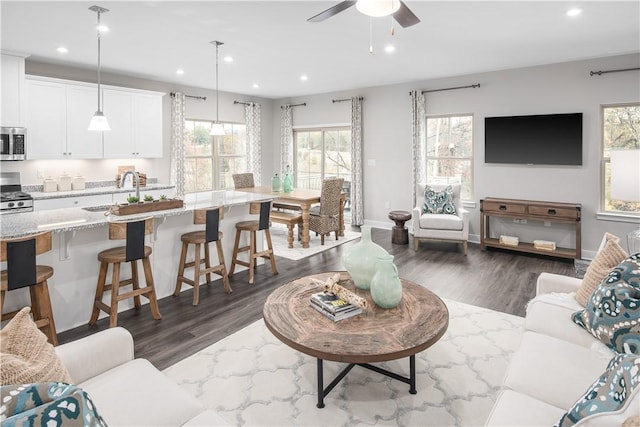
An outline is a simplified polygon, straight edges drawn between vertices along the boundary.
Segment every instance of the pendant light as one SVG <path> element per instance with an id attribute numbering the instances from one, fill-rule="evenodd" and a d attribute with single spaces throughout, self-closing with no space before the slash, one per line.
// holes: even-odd
<path id="1" fill-rule="evenodd" d="M 381 17 L 391 15 L 398 11 L 401 5 L 399 0 L 358 0 L 356 3 L 357 10 L 366 15 L 372 17 Z"/>
<path id="2" fill-rule="evenodd" d="M 109 131 L 111 130 L 106 117 L 104 115 L 101 109 L 101 64 L 100 60 L 101 54 L 101 38 L 100 17 L 101 13 L 109 12 L 109 10 L 95 5 L 88 9 L 97 13 L 97 39 L 98 65 L 97 72 L 98 80 L 97 78 L 98 92 L 98 108 L 90 122 L 88 130 L 93 131 Z"/>
<path id="3" fill-rule="evenodd" d="M 225 135 L 224 126 L 219 121 L 219 106 L 218 83 L 218 60 L 219 62 L 218 50 L 220 45 L 225 43 L 218 41 L 213 41 L 209 43 L 216 45 L 216 88 L 215 86 L 216 92 L 216 119 L 211 128 L 210 135 L 216 136 Z"/>

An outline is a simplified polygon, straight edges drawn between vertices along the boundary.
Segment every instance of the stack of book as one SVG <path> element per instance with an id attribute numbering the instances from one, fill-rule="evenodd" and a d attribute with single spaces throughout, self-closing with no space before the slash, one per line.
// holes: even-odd
<path id="1" fill-rule="evenodd" d="M 310 299 L 310 305 L 324 315 L 334 321 L 339 321 L 360 314 L 363 310 L 361 307 L 348 303 L 332 293 L 323 291 L 313 294 Z"/>

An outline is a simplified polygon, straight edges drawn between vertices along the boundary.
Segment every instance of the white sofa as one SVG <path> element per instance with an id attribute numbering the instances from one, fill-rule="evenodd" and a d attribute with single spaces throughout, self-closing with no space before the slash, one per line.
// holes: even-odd
<path id="1" fill-rule="evenodd" d="M 614 353 L 570 319 L 574 312 L 584 309 L 573 298 L 582 281 L 576 278 L 543 272 L 538 278 L 536 297 L 528 304 L 525 322 L 525 329 L 520 346 L 515 353 L 507 370 L 502 389 L 487 421 L 487 426 L 554 426 L 605 370 Z M 610 418 L 592 419 L 587 425 L 607 426 L 612 425 L 619 426 L 630 416 L 621 414 L 617 420 Z M 635 409 L 634 415 L 640 415 L 640 394 L 636 393 L 630 407 Z"/>
<path id="2" fill-rule="evenodd" d="M 215 412 L 207 409 L 195 398 L 169 379 L 146 359 L 134 359 L 134 348 L 132 335 L 125 329 L 118 326 L 54 348 L 68 371 L 75 384 L 87 391 L 98 411 L 109 426 L 224 426 L 232 424 L 222 418 Z"/>

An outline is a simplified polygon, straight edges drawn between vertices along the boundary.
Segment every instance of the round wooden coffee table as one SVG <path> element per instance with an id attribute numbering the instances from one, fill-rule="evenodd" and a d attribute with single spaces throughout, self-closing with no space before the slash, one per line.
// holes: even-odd
<path id="1" fill-rule="evenodd" d="M 263 310 L 264 321 L 268 329 L 285 344 L 299 351 L 317 358 L 318 394 L 318 408 L 324 407 L 323 399 L 356 364 L 409 384 L 409 393 L 417 393 L 415 381 L 415 355 L 431 346 L 443 336 L 448 326 L 449 315 L 446 305 L 437 295 L 425 288 L 402 278 L 403 296 L 400 304 L 392 309 L 383 309 L 376 306 L 368 292 L 356 288 L 347 272 L 341 272 L 340 284 L 367 300 L 368 308 L 360 315 L 336 322 L 327 318 L 310 306 L 310 298 L 313 293 L 321 291 L 322 287 L 313 282 L 312 278 L 325 281 L 336 272 L 330 272 L 299 278 L 278 288 L 268 297 Z M 400 359 L 409 356 L 411 375 L 407 378 L 369 363 Z M 322 360 L 350 363 L 347 367 L 324 389 Z"/>

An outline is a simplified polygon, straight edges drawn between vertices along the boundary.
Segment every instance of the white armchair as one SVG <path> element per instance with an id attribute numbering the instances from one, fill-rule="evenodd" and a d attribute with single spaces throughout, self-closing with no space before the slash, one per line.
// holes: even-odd
<path id="1" fill-rule="evenodd" d="M 453 190 L 453 203 L 456 209 L 456 214 L 435 214 L 423 213 L 424 200 L 424 196 L 426 184 L 422 183 L 416 186 L 416 202 L 417 206 L 413 208 L 412 217 L 412 225 L 414 240 L 414 250 L 418 249 L 420 241 L 425 240 L 452 241 L 460 242 L 463 248 L 464 254 L 467 255 L 467 245 L 469 230 L 469 226 L 470 212 L 463 208 L 460 196 L 461 185 L 457 184 L 450 184 Z M 433 189 L 437 191 L 441 191 L 445 189 L 448 184 L 430 184 Z"/>

